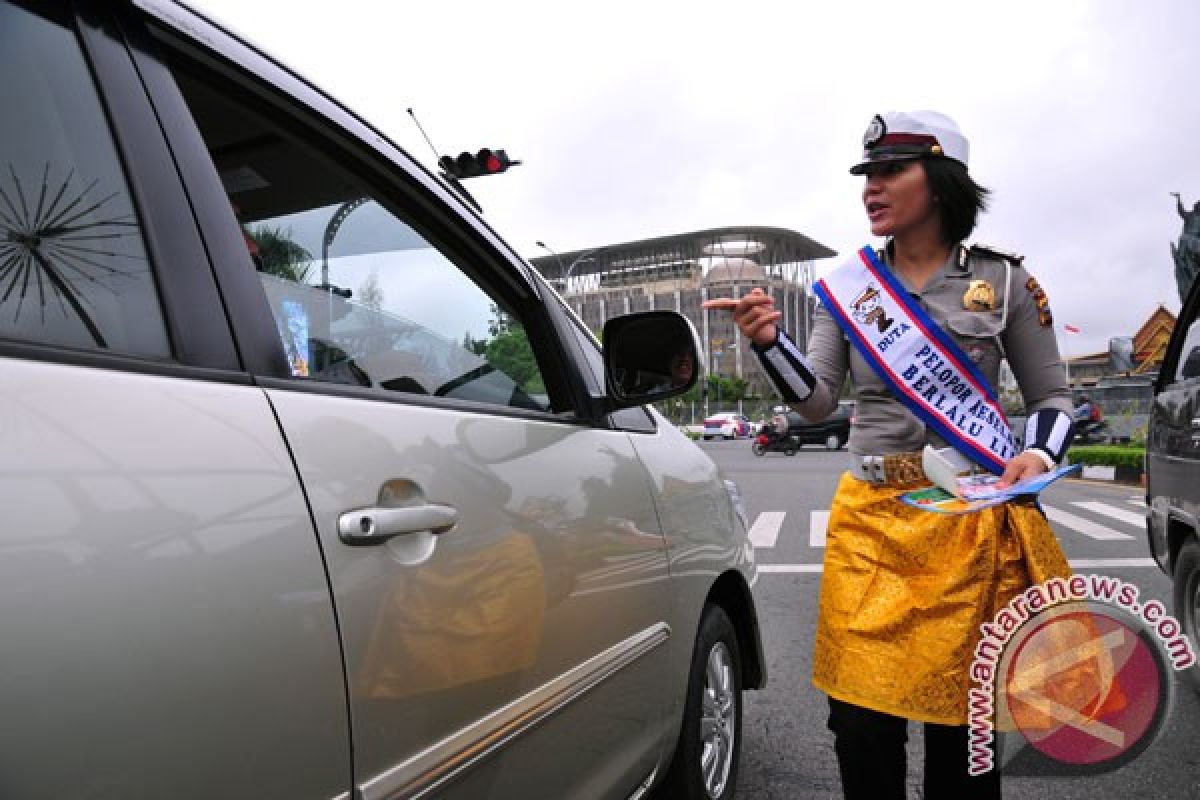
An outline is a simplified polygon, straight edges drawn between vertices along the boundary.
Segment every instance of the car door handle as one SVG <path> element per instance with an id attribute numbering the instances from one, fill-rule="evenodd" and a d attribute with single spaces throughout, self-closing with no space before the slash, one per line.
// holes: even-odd
<path id="1" fill-rule="evenodd" d="M 370 507 L 344 512 L 338 517 L 338 533 L 343 542 L 354 545 L 368 545 L 383 542 L 398 535 L 422 532 L 440 534 L 452 528 L 458 521 L 458 510 L 449 506 L 434 504 L 393 508 L 385 507 Z"/>

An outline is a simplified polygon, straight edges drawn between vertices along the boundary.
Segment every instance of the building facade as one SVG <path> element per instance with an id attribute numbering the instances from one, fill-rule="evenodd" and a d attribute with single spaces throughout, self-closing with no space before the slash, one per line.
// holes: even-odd
<path id="1" fill-rule="evenodd" d="M 608 318 L 634 312 L 658 309 L 678 311 L 694 324 L 704 346 L 707 373 L 746 380 L 752 394 L 762 397 L 773 391 L 749 348 L 728 313 L 705 311 L 701 305 L 707 299 L 739 296 L 757 287 L 773 295 L 776 307 L 783 312 L 782 325 L 802 343 L 806 344 L 815 306 L 811 292 L 814 260 L 835 256 L 836 252 L 798 232 L 774 227 L 729 227 L 601 246 L 569 252 L 554 253 L 530 261 L 553 284 L 588 327 L 599 333 Z"/>

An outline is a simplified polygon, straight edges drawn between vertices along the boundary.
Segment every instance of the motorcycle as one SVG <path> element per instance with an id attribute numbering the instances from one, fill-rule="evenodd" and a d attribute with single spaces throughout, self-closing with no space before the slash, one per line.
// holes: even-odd
<path id="1" fill-rule="evenodd" d="M 782 452 L 787 456 L 794 456 L 800 448 L 801 444 L 798 437 L 786 433 L 780 434 L 772 430 L 763 430 L 751 442 L 752 452 L 757 456 L 762 456 L 768 452 Z"/>
<path id="2" fill-rule="evenodd" d="M 1103 420 L 1087 420 L 1078 422 L 1075 434 L 1075 444 L 1098 444 L 1110 442 L 1110 436 L 1107 421 Z"/>

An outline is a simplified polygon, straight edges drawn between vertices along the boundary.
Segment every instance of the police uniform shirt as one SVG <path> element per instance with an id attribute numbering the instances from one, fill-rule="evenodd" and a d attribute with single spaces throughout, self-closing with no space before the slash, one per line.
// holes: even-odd
<path id="1" fill-rule="evenodd" d="M 956 245 L 939 271 L 918 291 L 898 272 L 895 276 L 933 320 L 950 334 L 997 392 L 1000 362 L 1006 357 L 1019 386 L 1028 415 L 1040 409 L 1056 409 L 1071 414 L 1072 404 L 1045 294 L 1017 257 L 979 246 Z M 946 443 L 900 402 L 847 338 L 824 306 L 816 311 L 807 355 L 818 382 L 811 396 L 793 406 L 808 419 L 821 419 L 833 411 L 848 370 L 856 395 L 855 419 L 849 442 L 849 451 L 863 456 L 920 451 L 927 443 L 941 448 Z M 886 251 L 880 254 L 890 270 L 890 260 Z"/>

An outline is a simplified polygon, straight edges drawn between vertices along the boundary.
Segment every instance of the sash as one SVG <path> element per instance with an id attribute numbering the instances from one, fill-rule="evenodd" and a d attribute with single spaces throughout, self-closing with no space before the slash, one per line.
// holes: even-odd
<path id="1" fill-rule="evenodd" d="M 1006 418 L 989 383 L 950 335 L 919 306 L 870 247 L 863 247 L 854 258 L 813 285 L 815 293 L 870 366 L 878 373 L 899 400 L 961 454 L 993 473 L 1002 474 L 1006 462 L 1015 454 L 1015 444 Z"/>

